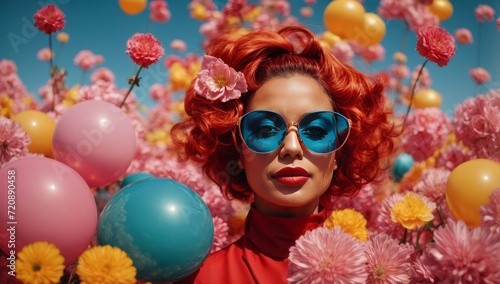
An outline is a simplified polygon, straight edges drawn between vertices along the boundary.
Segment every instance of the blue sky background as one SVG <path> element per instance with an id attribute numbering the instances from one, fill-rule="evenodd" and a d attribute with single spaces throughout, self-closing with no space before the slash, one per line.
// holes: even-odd
<path id="1" fill-rule="evenodd" d="M 58 54 L 59 43 L 54 40 L 57 64 L 68 71 L 67 83 L 70 87 L 81 82 L 82 72 L 73 62 L 73 58 L 80 50 L 85 49 L 104 56 L 105 60 L 103 65 L 115 72 L 117 87 L 128 88 L 127 79 L 135 73 L 136 66 L 125 52 L 127 39 L 137 32 L 152 32 L 162 43 L 167 54 L 174 54 L 182 56 L 186 53 L 204 54 L 201 45 L 202 37 L 198 30 L 202 22 L 189 17 L 188 0 L 171 0 L 167 2 L 172 13 L 171 20 L 164 24 L 149 21 L 149 9 L 137 15 L 127 15 L 120 8 L 117 0 L 2 0 L 0 6 L 0 59 L 13 60 L 17 65 L 19 75 L 30 93 L 37 96 L 39 87 L 45 84 L 49 77 L 49 63 L 38 61 L 36 55 L 39 50 L 48 46 L 48 36 L 33 27 L 33 14 L 46 4 L 56 4 L 66 14 L 66 25 L 64 29 L 70 36 L 70 40 Z M 500 0 L 450 0 L 454 7 L 454 12 L 451 18 L 442 22 L 441 26 L 453 34 L 456 29 L 465 27 L 473 31 L 474 44 L 465 46 L 457 43 L 457 53 L 447 66 L 441 68 L 430 62 L 426 65 L 432 77 L 432 88 L 441 93 L 443 99 L 442 110 L 451 117 L 457 104 L 474 95 L 486 93 L 489 88 L 500 88 L 500 55 L 497 51 L 500 46 L 500 34 L 494 21 L 481 24 L 475 19 L 474 10 L 479 4 L 488 4 L 496 10 L 495 20 L 500 12 Z M 369 67 L 356 60 L 354 65 L 362 71 L 367 72 L 386 70 L 393 63 L 392 54 L 400 49 L 404 27 L 400 21 L 386 21 L 387 33 L 382 42 L 386 50 L 385 60 L 374 63 Z M 166 83 L 167 71 L 163 65 L 164 56 L 160 62 L 141 72 L 141 86 L 133 88 L 138 100 L 149 107 L 155 103 L 148 96 L 148 88 L 155 83 Z M 303 0 L 290 0 L 293 14 L 315 33 L 320 34 L 326 30 L 323 23 L 323 11 L 330 1 L 320 0 L 313 6 L 315 14 L 312 18 L 302 18 L 298 12 L 300 8 L 306 6 Z M 406 39 L 405 53 L 408 57 L 408 66 L 412 69 L 425 61 L 415 50 L 416 36 L 411 31 Z M 479 65 L 490 72 L 493 80 L 485 86 L 477 87 L 468 74 L 468 70 Z M 170 42 L 175 39 L 181 39 L 187 42 L 188 49 L 184 54 L 169 49 Z M 380 0 L 366 0 L 364 4 L 367 12 L 375 12 Z M 226 1 L 215 1 L 221 8 Z M 89 72 L 85 76 L 84 84 L 88 84 Z M 12 42 L 13 37 L 17 39 L 17 43 Z"/>

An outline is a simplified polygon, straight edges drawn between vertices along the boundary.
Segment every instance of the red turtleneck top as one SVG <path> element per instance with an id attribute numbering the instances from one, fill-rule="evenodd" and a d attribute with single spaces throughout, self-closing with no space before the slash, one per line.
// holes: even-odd
<path id="1" fill-rule="evenodd" d="M 289 248 L 294 245 L 296 240 L 307 231 L 322 226 L 326 218 L 326 211 L 300 218 L 290 218 L 267 216 L 256 211 L 252 206 L 246 219 L 244 234 L 239 240 L 225 248 L 210 255 L 199 269 L 187 277 L 175 283 L 194 283 L 201 284 L 208 283 L 213 284 L 236 283 L 241 284 L 250 283 L 271 284 L 287 283 L 288 261 Z"/>

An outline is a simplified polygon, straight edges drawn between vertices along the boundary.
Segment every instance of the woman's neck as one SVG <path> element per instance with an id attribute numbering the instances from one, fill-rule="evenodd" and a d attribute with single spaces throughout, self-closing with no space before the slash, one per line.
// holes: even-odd
<path id="1" fill-rule="evenodd" d="M 319 212 L 319 199 L 315 202 L 309 203 L 302 206 L 295 206 L 291 207 L 278 205 L 269 203 L 266 201 L 256 196 L 254 202 L 255 206 L 255 209 L 262 214 L 270 216 L 283 217 L 295 218 L 300 217 L 305 217 Z"/>

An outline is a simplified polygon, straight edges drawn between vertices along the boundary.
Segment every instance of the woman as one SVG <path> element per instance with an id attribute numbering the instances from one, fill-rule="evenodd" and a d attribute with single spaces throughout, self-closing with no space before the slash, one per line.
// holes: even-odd
<path id="1" fill-rule="evenodd" d="M 306 29 L 301 27 L 287 27 L 277 32 L 260 31 L 241 36 L 225 36 L 214 41 L 209 45 L 198 77 L 186 92 L 185 107 L 189 119 L 176 125 L 172 131 L 175 142 L 182 147 L 184 157 L 202 162 L 207 175 L 218 184 L 227 198 L 254 200 L 246 220 L 244 236 L 233 244 L 209 256 L 200 269 L 180 282 L 187 283 L 286 283 L 287 279 L 289 249 L 304 232 L 322 226 L 326 216 L 326 207 L 332 195 L 355 194 L 361 186 L 374 180 L 383 168 L 385 158 L 391 153 L 396 132 L 384 100 L 382 84 L 341 63 Z"/>

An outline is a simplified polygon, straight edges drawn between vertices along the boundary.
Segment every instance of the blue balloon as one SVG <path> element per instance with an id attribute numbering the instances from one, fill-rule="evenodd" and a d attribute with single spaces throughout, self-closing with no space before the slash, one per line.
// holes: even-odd
<path id="1" fill-rule="evenodd" d="M 132 260 L 137 270 L 137 279 L 153 282 L 168 282 L 178 280 L 187 276 L 200 267 L 210 252 L 214 238 L 214 228 L 211 214 L 206 204 L 197 193 L 185 185 L 171 179 L 154 177 L 137 181 L 125 187 L 113 196 L 103 209 L 98 226 L 97 238 L 100 245 L 108 244 L 120 248 L 125 251 Z"/>
<path id="2" fill-rule="evenodd" d="M 401 153 L 396 159 L 391 169 L 391 173 L 397 182 L 401 181 L 402 177 L 412 168 L 414 164 L 414 160 L 412 156 L 406 153 Z"/>
<path id="3" fill-rule="evenodd" d="M 144 179 L 148 178 L 155 177 L 155 176 L 147 172 L 139 172 L 131 174 L 130 174 L 125 177 L 120 184 L 120 188 L 122 188 L 134 182 Z"/>

